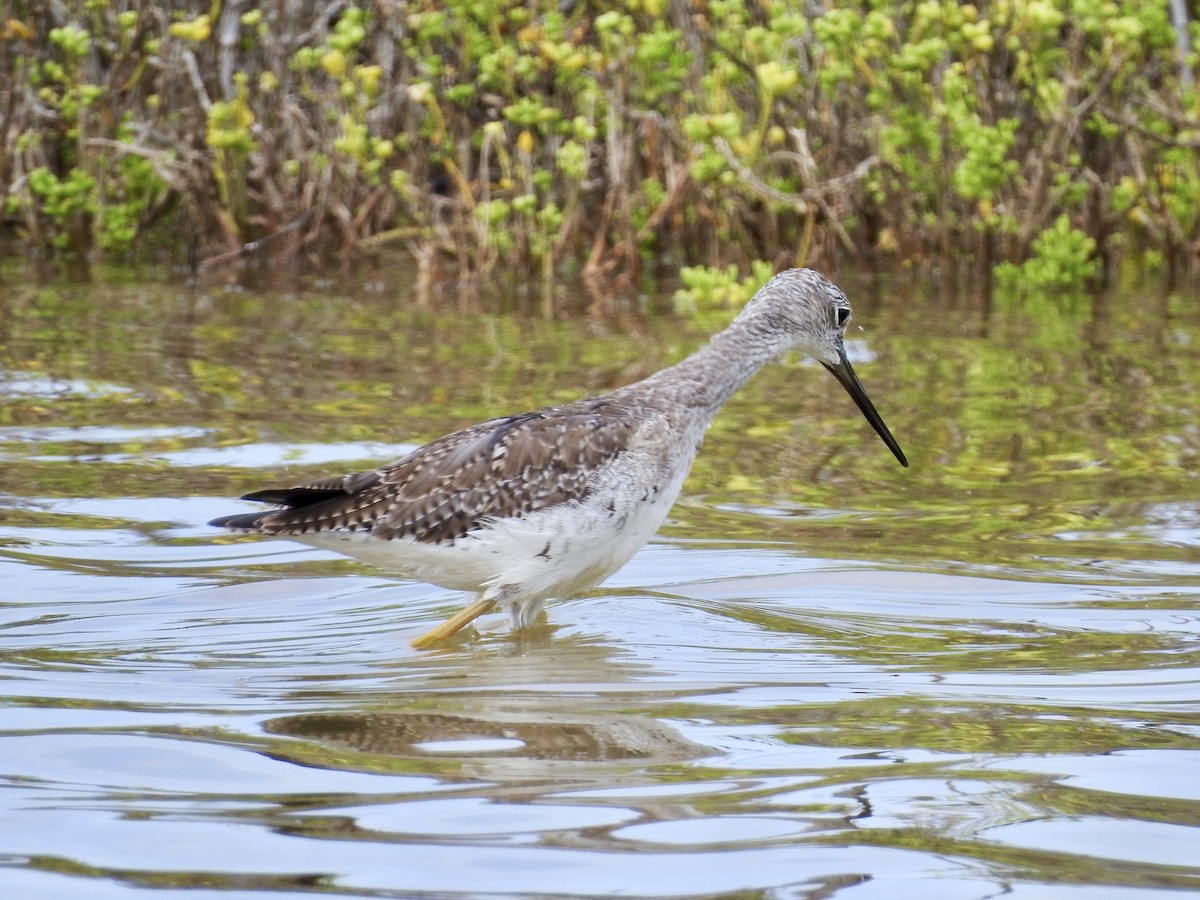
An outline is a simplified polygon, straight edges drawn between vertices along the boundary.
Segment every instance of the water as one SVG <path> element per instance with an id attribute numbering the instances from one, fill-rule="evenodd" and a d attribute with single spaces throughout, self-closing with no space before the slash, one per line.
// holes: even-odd
<path id="1" fill-rule="evenodd" d="M 484 417 L 609 389 L 681 357 L 719 316 L 551 323 L 461 309 L 412 311 L 369 279 L 351 292 L 199 289 L 152 283 L 27 286 L 8 270 L 0 365 L 0 493 L 0 884 L 6 897 L 142 897 L 146 888 L 219 898 L 315 894 L 362 897 L 631 895 L 799 898 L 1129 898 L 1200 893 L 1200 505 L 1195 387 L 1200 373 L 1200 312 L 1188 298 L 1137 286 L 1095 299 L 982 303 L 900 282 L 845 284 L 856 303 L 855 366 L 914 466 L 903 471 L 824 372 L 793 360 L 763 372 L 719 419 L 664 533 L 596 593 L 551 605 L 548 625 L 516 638 L 493 616 L 470 639 L 422 654 L 406 644 L 459 605 L 459 596 L 294 544 L 225 538 L 202 523 L 242 507 L 232 497 L 254 488 L 385 460 L 452 428 Z"/>

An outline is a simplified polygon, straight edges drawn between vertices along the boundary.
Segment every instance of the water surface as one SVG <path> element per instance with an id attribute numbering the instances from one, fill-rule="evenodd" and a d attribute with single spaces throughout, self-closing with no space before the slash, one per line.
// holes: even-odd
<path id="1" fill-rule="evenodd" d="M 163 281 L 33 285 L 9 268 L 0 331 L 0 762 L 0 883 L 8 896 L 142 897 L 146 887 L 217 898 L 309 893 L 369 897 L 584 895 L 897 898 L 1132 898 L 1200 892 L 1200 491 L 1197 481 L 1200 312 L 1188 296 L 1137 284 L 1097 297 L 983 301 L 904 280 L 842 281 L 854 301 L 853 362 L 913 465 L 901 470 L 833 380 L 817 367 L 792 359 L 764 371 L 720 416 L 664 533 L 598 591 L 551 605 L 547 626 L 517 637 L 495 616 L 461 642 L 419 654 L 407 642 L 456 609 L 461 597 L 291 543 L 228 538 L 202 523 L 245 506 L 232 498 L 253 488 L 370 465 L 474 420 L 603 391 L 681 358 L 730 311 L 551 322 L 457 305 L 421 310 L 383 276 L 298 290 L 181 286 Z"/>

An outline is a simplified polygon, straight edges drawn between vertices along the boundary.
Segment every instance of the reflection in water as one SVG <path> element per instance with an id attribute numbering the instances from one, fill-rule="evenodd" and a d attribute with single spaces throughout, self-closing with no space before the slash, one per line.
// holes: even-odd
<path id="1" fill-rule="evenodd" d="M 114 287 L 31 287 L 11 278 L 0 345 L 0 569 L 6 588 L 0 596 L 0 885 L 12 896 L 141 896 L 145 888 L 188 891 L 188 897 L 330 893 L 350 896 L 553 895 L 974 898 L 988 896 L 1120 900 L 1199 889 L 1200 711 L 1200 494 L 1191 395 L 1200 375 L 1200 312 L 1186 298 L 1129 292 L 1068 302 L 995 300 L 988 310 L 950 294 L 923 298 L 899 283 L 849 289 L 870 340 L 859 365 L 888 405 L 888 421 L 917 453 L 905 474 L 873 450 L 814 373 L 768 370 L 718 419 L 665 534 L 596 594 L 557 605 L 551 626 L 516 641 L 487 621 L 471 639 L 419 657 L 406 644 L 461 600 L 297 545 L 217 540 L 199 524 L 227 509 L 225 497 L 274 478 L 386 458 L 468 421 L 623 384 L 680 357 L 717 322 L 575 323 L 405 309 L 384 292 L 344 296 Z"/>
<path id="2" fill-rule="evenodd" d="M 529 760 L 568 760 L 591 761 L 638 759 L 653 762 L 677 761 L 711 755 L 713 751 L 683 738 L 666 724 L 640 716 L 570 716 L 566 713 L 544 712 L 545 721 L 525 721 L 511 707 L 472 717 L 431 713 L 308 714 L 267 721 L 263 726 L 267 732 L 321 741 L 367 753 L 400 756 L 423 756 L 450 753 L 467 760 L 476 757 Z"/>

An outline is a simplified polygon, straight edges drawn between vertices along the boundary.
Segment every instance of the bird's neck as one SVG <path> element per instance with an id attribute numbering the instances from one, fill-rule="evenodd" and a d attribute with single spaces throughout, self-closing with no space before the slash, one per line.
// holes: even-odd
<path id="1" fill-rule="evenodd" d="M 761 328 L 752 320 L 739 319 L 681 362 L 652 376 L 650 380 L 659 381 L 673 395 L 672 399 L 683 407 L 702 412 L 709 421 L 722 406 L 766 364 L 789 348 L 788 338 L 777 331 L 766 327 Z"/>

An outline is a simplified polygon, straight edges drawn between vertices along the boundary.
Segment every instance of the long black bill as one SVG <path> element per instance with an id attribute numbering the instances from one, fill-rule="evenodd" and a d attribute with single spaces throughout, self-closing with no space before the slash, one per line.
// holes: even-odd
<path id="1" fill-rule="evenodd" d="M 883 421 L 849 363 L 843 350 L 840 354 L 840 362 L 836 364 L 821 363 L 828 369 L 851 396 L 865 417 L 897 459 L 903 466 L 908 467 L 907 460 L 900 446 Z"/>

